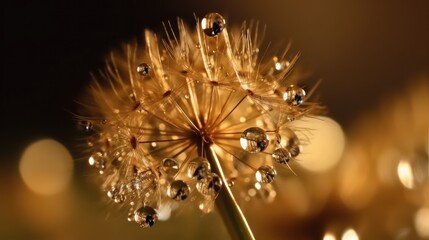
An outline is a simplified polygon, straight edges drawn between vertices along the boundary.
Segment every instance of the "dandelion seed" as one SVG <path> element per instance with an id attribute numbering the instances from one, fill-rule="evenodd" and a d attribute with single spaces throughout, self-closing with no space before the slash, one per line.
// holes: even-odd
<path id="1" fill-rule="evenodd" d="M 300 142 L 289 125 L 290 121 L 298 119 L 314 110 L 316 105 L 309 102 L 303 89 L 287 81 L 297 57 L 286 59 L 285 55 L 259 59 L 261 32 L 257 27 L 247 28 L 245 24 L 231 36 L 225 20 L 219 13 L 209 13 L 201 21 L 197 21 L 195 31 L 189 31 L 182 20 L 178 20 L 178 30 L 174 31 L 169 23 L 164 41 L 150 31 L 145 31 L 145 45 L 141 46 L 134 44 L 126 45 L 123 54 L 111 54 L 105 71 L 101 73 L 91 88 L 92 105 L 87 107 L 89 118 L 82 117 L 81 121 L 91 122 L 90 128 L 95 130 L 91 137 L 89 164 L 101 173 L 103 181 L 102 188 L 113 202 L 129 207 L 128 220 L 142 227 L 150 227 L 158 221 L 158 211 L 168 209 L 169 216 L 172 204 L 192 204 L 206 213 L 211 211 L 216 203 L 222 213 L 222 203 L 234 205 L 234 211 L 229 213 L 236 223 L 248 228 L 247 223 L 233 196 L 230 188 L 245 192 L 245 201 L 256 195 L 271 202 L 276 194 L 272 185 L 277 174 L 275 168 L 288 167 L 300 154 Z M 249 238 L 253 238 L 252 232 L 248 229 L 240 233 L 247 232 Z"/>

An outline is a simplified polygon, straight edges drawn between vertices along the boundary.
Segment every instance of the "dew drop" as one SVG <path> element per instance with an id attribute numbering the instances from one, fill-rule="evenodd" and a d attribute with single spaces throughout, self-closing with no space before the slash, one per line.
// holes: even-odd
<path id="1" fill-rule="evenodd" d="M 217 13 L 209 13 L 202 19 L 201 24 L 201 26 L 204 32 L 207 36 L 213 37 L 217 36 L 222 32 L 225 27 L 226 22 L 222 15 L 221 15 Z"/>
<path id="2" fill-rule="evenodd" d="M 179 170 L 179 164 L 175 159 L 171 158 L 165 158 L 164 160 L 163 158 L 160 168 L 160 170 L 162 174 L 170 176 L 173 176 L 177 174 Z"/>
<path id="3" fill-rule="evenodd" d="M 277 174 L 274 168 L 268 165 L 264 165 L 260 167 L 259 167 L 255 174 L 256 178 L 257 181 L 261 183 L 268 184 L 273 182 L 275 177 Z"/>
<path id="4" fill-rule="evenodd" d="M 213 199 L 216 198 L 220 191 L 222 187 L 222 181 L 220 177 L 216 174 L 215 173 L 211 173 L 206 177 L 197 182 L 196 187 L 197 190 L 202 194 Z"/>
<path id="5" fill-rule="evenodd" d="M 88 160 L 89 165 L 94 167 L 98 169 L 101 173 L 105 168 L 105 160 L 103 154 L 104 153 L 98 152 L 94 152 L 90 157 Z"/>
<path id="6" fill-rule="evenodd" d="M 129 211 L 128 215 L 127 216 L 127 221 L 132 222 L 134 221 L 134 212 L 132 207 Z"/>
<path id="7" fill-rule="evenodd" d="M 288 104 L 292 106 L 297 106 L 303 103 L 306 94 L 305 90 L 294 85 L 290 85 L 286 90 L 284 94 L 283 95 L 283 100 Z"/>
<path id="8" fill-rule="evenodd" d="M 171 183 L 169 187 L 168 192 L 169 197 L 175 200 L 179 201 L 184 200 L 189 196 L 190 192 L 190 187 L 184 181 L 180 180 L 176 180 Z"/>
<path id="9" fill-rule="evenodd" d="M 300 151 L 300 147 L 298 143 L 294 144 L 287 146 L 287 148 L 290 153 L 292 157 L 297 157 L 300 153 L 301 149 Z"/>
<path id="10" fill-rule="evenodd" d="M 146 206 L 147 207 L 142 207 L 138 209 L 134 212 L 134 220 L 140 227 L 144 228 L 151 227 L 155 224 L 158 219 L 158 215 L 156 211 L 152 207 Z"/>
<path id="11" fill-rule="evenodd" d="M 142 63 L 137 66 L 137 72 L 142 76 L 148 76 L 150 72 L 151 67 L 150 66 L 150 65 L 146 63 Z"/>
<path id="12" fill-rule="evenodd" d="M 282 136 L 282 146 L 284 146 L 289 152 L 292 158 L 293 158 L 297 157 L 300 153 L 301 151 L 300 146 L 300 142 L 298 137 L 294 131 L 289 128 L 286 128 L 281 131 Z"/>
<path id="13" fill-rule="evenodd" d="M 85 132 L 88 132 L 94 129 L 92 128 L 94 127 L 92 122 L 90 121 L 82 121 L 83 128 Z"/>
<path id="14" fill-rule="evenodd" d="M 253 127 L 245 130 L 242 134 L 240 140 L 241 147 L 245 150 L 251 153 L 255 153 L 264 151 L 267 147 L 269 143 L 268 137 L 263 129 L 257 127 Z"/>
<path id="15" fill-rule="evenodd" d="M 189 162 L 187 168 L 187 174 L 189 178 L 195 178 L 198 180 L 200 180 L 208 176 L 209 173 L 211 168 L 210 169 L 210 165 L 207 159 L 201 157 L 197 157 Z"/>
<path id="16" fill-rule="evenodd" d="M 124 185 L 118 185 L 116 186 L 112 186 L 110 190 L 108 191 L 107 192 L 107 196 L 112 199 L 115 203 L 122 203 L 125 201 L 126 197 L 124 191 Z"/>
<path id="17" fill-rule="evenodd" d="M 214 200 L 210 198 L 206 198 L 199 204 L 199 208 L 202 212 L 206 213 L 210 213 L 214 208 Z"/>
<path id="18" fill-rule="evenodd" d="M 272 157 L 275 162 L 282 164 L 286 164 L 290 161 L 291 157 L 292 157 L 290 152 L 285 148 L 276 148 L 272 154 Z"/>

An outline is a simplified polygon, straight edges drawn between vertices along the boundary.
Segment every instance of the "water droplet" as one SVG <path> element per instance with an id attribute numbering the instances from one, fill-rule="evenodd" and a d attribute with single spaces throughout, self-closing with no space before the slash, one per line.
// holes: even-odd
<path id="1" fill-rule="evenodd" d="M 128 215 L 127 216 L 127 221 L 132 222 L 134 221 L 134 211 L 132 207 L 129 211 Z"/>
<path id="2" fill-rule="evenodd" d="M 94 152 L 90 157 L 88 160 L 90 166 L 92 166 L 96 168 L 101 172 L 105 169 L 105 162 L 104 158 L 103 153 L 99 152 Z"/>
<path id="3" fill-rule="evenodd" d="M 293 144 L 286 147 L 290 153 L 291 156 L 293 157 L 297 157 L 300 153 L 300 147 L 298 143 L 294 144 Z"/>
<path id="4" fill-rule="evenodd" d="M 257 127 L 253 127 L 245 130 L 242 135 L 240 139 L 240 143 L 242 148 L 247 151 L 251 153 L 255 153 L 264 151 L 267 147 L 269 143 L 268 137 L 263 129 Z"/>
<path id="5" fill-rule="evenodd" d="M 226 22 L 222 15 L 221 15 L 217 13 L 209 13 L 202 19 L 201 24 L 201 26 L 204 32 L 207 36 L 214 37 L 218 35 L 222 32 L 225 27 Z"/>
<path id="6" fill-rule="evenodd" d="M 206 213 L 210 213 L 214 208 L 214 200 L 210 198 L 206 198 L 199 204 L 199 208 L 202 212 Z"/>
<path id="7" fill-rule="evenodd" d="M 150 185 L 156 182 L 157 181 L 157 177 L 153 172 L 152 170 L 145 170 L 147 171 L 138 172 L 136 178 L 137 180 L 141 181 L 143 187 L 144 189 L 144 186 Z"/>
<path id="8" fill-rule="evenodd" d="M 135 178 L 131 179 L 126 185 L 126 189 L 127 187 L 128 192 L 133 193 L 136 191 L 138 191 L 142 189 L 142 182 L 138 179 Z"/>
<path id="9" fill-rule="evenodd" d="M 264 165 L 260 167 L 259 167 L 255 174 L 256 178 L 257 181 L 261 183 L 268 184 L 274 181 L 274 179 L 277 174 L 274 168 L 268 165 Z"/>
<path id="10" fill-rule="evenodd" d="M 122 203 L 125 201 L 126 197 L 124 191 L 124 185 L 118 185 L 116 186 L 112 186 L 110 190 L 108 191 L 107 192 L 107 196 L 112 199 L 115 203 Z"/>
<path id="11" fill-rule="evenodd" d="M 171 158 L 166 158 L 162 160 L 162 162 L 160 168 L 161 173 L 170 176 L 174 176 L 178 173 L 179 169 L 179 164 L 175 159 Z"/>
<path id="12" fill-rule="evenodd" d="M 286 164 L 290 161 L 291 157 L 292 157 L 290 152 L 285 148 L 276 148 L 272 154 L 272 157 L 275 162 L 282 164 Z"/>
<path id="13" fill-rule="evenodd" d="M 207 159 L 201 157 L 197 157 L 189 162 L 188 165 L 187 170 L 187 174 L 189 178 L 195 178 L 198 180 L 200 180 L 206 177 L 209 173 L 211 168 L 210 169 L 210 165 Z"/>
<path id="14" fill-rule="evenodd" d="M 213 199 L 217 197 L 218 194 L 222 187 L 222 181 L 220 177 L 216 174 L 215 173 L 211 173 L 206 177 L 197 182 L 196 187 L 196 188 L 200 193 Z"/>
<path id="15" fill-rule="evenodd" d="M 283 98 L 285 102 L 292 106 L 297 106 L 303 103 L 306 94 L 305 90 L 294 85 L 290 85 L 286 90 L 284 94 L 283 93 Z"/>
<path id="16" fill-rule="evenodd" d="M 151 67 L 150 66 L 150 65 L 146 63 L 142 63 L 137 66 L 137 72 L 142 76 L 148 76 L 150 72 Z"/>
<path id="17" fill-rule="evenodd" d="M 94 127 L 92 122 L 90 121 L 82 121 L 83 128 L 85 132 L 88 132 L 92 130 L 93 128 Z"/>
<path id="18" fill-rule="evenodd" d="M 293 158 L 297 157 L 300 153 L 301 149 L 300 148 L 300 142 L 298 137 L 294 131 L 289 128 L 285 128 L 281 131 L 282 137 L 282 142 L 281 140 L 282 146 L 283 146 L 288 150 L 292 158 Z"/>
<path id="19" fill-rule="evenodd" d="M 158 219 L 158 215 L 156 211 L 152 207 L 146 206 L 147 207 L 142 207 L 138 209 L 134 212 L 134 220 L 140 227 L 144 228 L 151 227 L 155 224 Z"/>
<path id="20" fill-rule="evenodd" d="M 232 179 L 228 179 L 227 184 L 228 182 L 228 187 L 230 187 L 230 188 L 234 186 L 235 185 L 235 181 Z"/>
<path id="21" fill-rule="evenodd" d="M 184 98 L 185 96 L 185 99 L 190 99 L 190 95 L 189 94 L 185 94 Z"/>
<path id="22" fill-rule="evenodd" d="M 180 180 L 176 180 L 171 183 L 169 188 L 168 191 L 168 195 L 173 199 L 179 201 L 184 200 L 189 196 L 190 192 L 190 187 L 184 181 Z"/>

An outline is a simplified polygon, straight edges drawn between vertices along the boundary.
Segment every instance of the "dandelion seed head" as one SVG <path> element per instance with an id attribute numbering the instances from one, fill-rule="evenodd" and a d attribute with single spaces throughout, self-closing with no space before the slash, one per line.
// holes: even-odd
<path id="1" fill-rule="evenodd" d="M 151 227 L 159 219 L 167 219 L 178 204 L 192 204 L 205 213 L 212 211 L 218 194 L 224 188 L 233 188 L 246 202 L 252 197 L 258 197 L 270 203 L 276 195 L 273 185 L 277 174 L 276 168 L 289 167 L 299 155 L 302 142 L 288 123 L 311 113 L 317 105 L 307 100 L 311 96 L 288 78 L 297 59 L 296 55 L 288 58 L 288 53 L 259 59 L 263 32 L 256 26 L 243 24 L 239 30 L 229 32 L 229 25 L 219 13 L 208 13 L 191 31 L 179 18 L 177 30 L 169 23 L 165 25 L 167 35 L 163 39 L 146 29 L 144 44 L 131 43 L 125 46 L 122 52 L 110 54 L 105 70 L 94 76 L 95 80 L 91 86 L 91 104 L 85 106 L 89 117 L 81 117 L 80 125 L 90 133 L 87 143 L 89 165 L 98 171 L 102 180 L 102 189 L 113 202 L 129 207 L 128 220 L 142 227 Z M 219 167 L 207 159 L 206 145 L 211 145 L 219 161 Z"/>

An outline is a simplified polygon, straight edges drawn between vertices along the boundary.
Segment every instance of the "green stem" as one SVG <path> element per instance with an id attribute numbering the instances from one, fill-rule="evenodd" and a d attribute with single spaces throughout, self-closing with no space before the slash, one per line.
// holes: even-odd
<path id="1" fill-rule="evenodd" d="M 235 199 L 229 186 L 226 178 L 216 154 L 211 144 L 205 144 L 204 148 L 206 155 L 206 157 L 210 163 L 213 171 L 221 177 L 223 184 L 223 186 L 216 200 L 216 205 L 233 240 L 234 239 L 253 240 L 255 239 L 251 230 L 244 215 Z"/>

